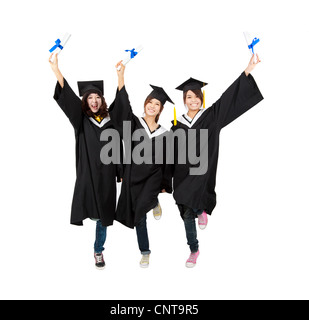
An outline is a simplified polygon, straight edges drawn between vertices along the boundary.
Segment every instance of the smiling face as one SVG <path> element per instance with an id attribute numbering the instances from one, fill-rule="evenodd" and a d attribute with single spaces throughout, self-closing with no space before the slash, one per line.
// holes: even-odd
<path id="1" fill-rule="evenodd" d="M 202 104 L 201 96 L 198 94 L 190 90 L 186 92 L 186 95 L 184 100 L 185 104 L 188 108 L 191 111 L 195 111 L 199 110 Z"/>
<path id="2" fill-rule="evenodd" d="M 87 102 L 90 109 L 93 113 L 97 113 L 102 105 L 102 100 L 100 96 L 96 93 L 91 93 L 87 98 Z"/>
<path id="3" fill-rule="evenodd" d="M 163 108 L 163 107 L 160 101 L 154 98 L 152 98 L 148 100 L 147 98 L 144 109 L 147 116 L 154 117 L 156 118 L 161 112 Z"/>

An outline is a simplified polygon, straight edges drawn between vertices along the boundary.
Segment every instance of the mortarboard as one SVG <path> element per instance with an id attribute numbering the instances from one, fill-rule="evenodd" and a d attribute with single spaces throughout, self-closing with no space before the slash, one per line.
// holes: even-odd
<path id="1" fill-rule="evenodd" d="M 173 104 L 175 103 L 169 98 L 169 97 L 166 93 L 163 88 L 152 85 L 150 85 L 153 89 L 153 90 L 150 94 L 150 96 L 154 98 L 159 100 L 162 104 L 163 106 L 167 100 L 168 101 Z M 176 110 L 174 105 L 174 123 L 176 123 Z"/>
<path id="2" fill-rule="evenodd" d="M 162 104 L 163 106 L 167 100 L 168 101 L 173 104 L 175 103 L 169 98 L 169 97 L 166 93 L 163 88 L 152 85 L 150 85 L 153 89 L 153 90 L 150 94 L 150 96 L 154 98 L 159 100 Z"/>
<path id="3" fill-rule="evenodd" d="M 183 91 L 185 92 L 189 90 L 191 90 L 202 89 L 205 85 L 206 87 L 207 83 L 191 78 L 190 78 L 182 84 L 175 89 Z"/>
<path id="4" fill-rule="evenodd" d="M 194 90 L 201 89 L 209 83 L 207 83 L 194 79 L 195 78 L 190 78 L 175 89 L 180 90 L 184 92 L 185 92 L 189 90 Z M 203 108 L 205 108 L 205 92 L 203 89 Z"/>
<path id="5" fill-rule="evenodd" d="M 98 80 L 100 81 L 79 81 L 78 83 L 79 95 L 82 96 L 87 92 L 91 91 L 95 92 L 99 92 L 103 95 L 102 96 L 104 95 L 104 87 L 103 80 Z"/>

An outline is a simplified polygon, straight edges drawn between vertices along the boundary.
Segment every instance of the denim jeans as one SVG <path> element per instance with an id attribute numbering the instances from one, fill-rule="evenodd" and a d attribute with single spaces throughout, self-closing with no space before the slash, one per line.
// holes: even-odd
<path id="1" fill-rule="evenodd" d="M 102 253 L 103 250 L 104 252 L 104 245 L 106 240 L 107 228 L 106 226 L 102 226 L 102 224 L 100 220 L 99 219 L 96 223 L 96 236 L 94 246 L 94 252 L 97 253 Z"/>
<path id="2" fill-rule="evenodd" d="M 147 227 L 147 216 L 145 215 L 136 226 L 136 230 L 138 243 L 139 247 L 140 250 L 142 255 L 146 255 L 151 253 L 151 251 L 149 249 L 149 241 Z"/>
<path id="3" fill-rule="evenodd" d="M 197 216 L 203 213 L 203 210 L 190 208 L 184 205 L 178 205 L 179 210 L 181 214 L 181 216 L 184 222 L 187 240 L 187 244 L 188 244 L 192 253 L 196 253 L 199 249 L 199 243 L 197 239 L 197 232 L 195 220 L 196 216 Z"/>

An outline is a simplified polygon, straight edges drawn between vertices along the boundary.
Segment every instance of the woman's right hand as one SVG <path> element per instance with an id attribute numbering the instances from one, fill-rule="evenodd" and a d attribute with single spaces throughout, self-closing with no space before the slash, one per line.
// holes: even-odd
<path id="1" fill-rule="evenodd" d="M 118 77 L 118 87 L 119 91 L 121 90 L 124 85 L 124 75 L 125 67 L 122 63 L 122 60 L 118 62 L 115 67 L 116 67 L 116 69 Z M 119 68 L 120 66 L 120 70 Z"/>
<path id="2" fill-rule="evenodd" d="M 124 76 L 125 67 L 122 63 L 122 60 L 118 62 L 115 67 L 116 67 L 117 72 L 118 76 Z"/>
<path id="3" fill-rule="evenodd" d="M 49 58 L 49 62 L 52 69 L 55 74 L 57 79 L 59 83 L 62 88 L 64 87 L 64 80 L 63 76 L 60 71 L 58 65 L 58 54 L 57 52 L 54 56 L 53 60 L 51 60 L 53 56 L 53 53 Z"/>
<path id="4" fill-rule="evenodd" d="M 49 62 L 51 67 L 54 72 L 58 71 L 59 70 L 58 65 L 58 53 L 54 54 L 53 52 L 49 58 Z M 54 56 L 53 60 L 51 60 L 53 56 Z"/>

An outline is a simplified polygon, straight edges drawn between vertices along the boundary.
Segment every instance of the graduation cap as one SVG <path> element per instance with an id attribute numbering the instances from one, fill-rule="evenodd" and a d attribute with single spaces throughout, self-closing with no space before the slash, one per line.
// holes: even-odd
<path id="1" fill-rule="evenodd" d="M 201 89 L 209 83 L 206 83 L 192 78 L 190 78 L 182 84 L 175 89 L 180 90 L 184 92 L 191 90 Z"/>
<path id="2" fill-rule="evenodd" d="M 79 95 L 82 97 L 85 93 L 90 91 L 98 93 L 96 92 L 98 92 L 102 94 L 103 97 L 104 93 L 104 87 L 103 80 L 98 80 L 100 81 L 79 81 L 78 83 Z"/>
<path id="3" fill-rule="evenodd" d="M 150 85 L 153 89 L 153 90 L 150 94 L 150 96 L 154 98 L 159 100 L 162 104 L 163 106 L 167 100 L 168 101 L 173 104 L 175 103 L 169 98 L 169 97 L 166 93 L 163 88 L 151 85 Z M 178 123 L 176 121 L 176 110 L 174 105 L 174 123 Z"/>
<path id="4" fill-rule="evenodd" d="M 169 98 L 169 97 L 166 93 L 163 88 L 152 85 L 150 85 L 153 89 L 153 90 L 150 94 L 150 96 L 158 100 L 164 105 L 166 101 L 168 101 L 173 104 L 175 103 Z"/>
<path id="5" fill-rule="evenodd" d="M 189 90 L 194 90 L 201 89 L 209 83 L 206 83 L 195 79 L 191 77 L 186 81 L 176 88 L 178 90 L 182 90 L 180 91 L 186 92 Z M 205 108 L 205 92 L 203 89 L 203 108 Z"/>

